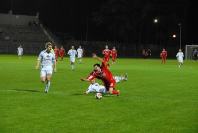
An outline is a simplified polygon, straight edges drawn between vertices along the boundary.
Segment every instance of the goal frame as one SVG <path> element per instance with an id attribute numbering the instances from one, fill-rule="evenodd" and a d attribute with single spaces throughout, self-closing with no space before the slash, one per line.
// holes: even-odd
<path id="1" fill-rule="evenodd" d="M 189 52 L 188 47 L 195 48 L 197 48 L 198 51 L 198 45 L 193 44 L 191 45 L 185 45 L 185 59 L 188 60 L 192 60 L 193 59 L 192 56 L 189 56 L 188 50 Z"/>

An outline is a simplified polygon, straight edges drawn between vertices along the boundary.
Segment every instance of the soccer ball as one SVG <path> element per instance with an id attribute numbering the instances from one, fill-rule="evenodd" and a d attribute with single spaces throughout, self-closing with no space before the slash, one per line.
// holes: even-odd
<path id="1" fill-rule="evenodd" d="M 102 93 L 96 93 L 95 98 L 97 99 L 101 99 L 102 97 Z"/>

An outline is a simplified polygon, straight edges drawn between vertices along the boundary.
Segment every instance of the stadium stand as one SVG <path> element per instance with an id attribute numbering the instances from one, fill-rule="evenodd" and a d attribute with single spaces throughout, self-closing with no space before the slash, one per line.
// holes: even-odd
<path id="1" fill-rule="evenodd" d="M 38 19 L 34 16 L 17 15 L 7 14 L 0 14 L 0 20 L 4 20 L 2 21 L 0 21 L 0 53 L 4 53 L 9 54 L 7 53 L 15 54 L 16 52 L 17 47 L 20 45 L 22 45 L 25 54 L 38 54 L 39 51 L 44 48 L 44 44 L 46 41 L 50 41 L 49 35 L 46 34 L 46 31 L 43 26 L 42 27 Z"/>

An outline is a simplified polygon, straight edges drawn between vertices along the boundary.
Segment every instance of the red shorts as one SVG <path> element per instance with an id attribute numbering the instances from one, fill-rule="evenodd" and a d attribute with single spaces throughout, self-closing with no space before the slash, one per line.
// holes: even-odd
<path id="1" fill-rule="evenodd" d="M 162 56 L 162 60 L 166 60 L 166 56 Z"/>
<path id="2" fill-rule="evenodd" d="M 63 57 L 64 55 L 65 54 L 60 54 L 60 57 Z"/>
<path id="3" fill-rule="evenodd" d="M 112 56 L 112 61 L 115 61 L 116 59 L 116 57 Z"/>

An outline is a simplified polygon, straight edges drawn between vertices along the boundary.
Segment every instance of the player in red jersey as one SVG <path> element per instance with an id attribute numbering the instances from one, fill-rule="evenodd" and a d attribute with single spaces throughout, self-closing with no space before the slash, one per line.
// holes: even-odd
<path id="1" fill-rule="evenodd" d="M 82 81 L 86 81 L 90 82 L 96 78 L 102 80 L 104 85 L 107 90 L 107 93 L 114 94 L 112 95 L 117 95 L 117 97 L 120 93 L 120 91 L 115 89 L 116 82 L 115 79 L 114 79 L 112 74 L 108 68 L 108 63 L 104 60 L 96 56 L 98 55 L 94 54 L 93 53 L 93 58 L 95 58 L 103 63 L 101 65 L 99 64 L 95 64 L 93 65 L 94 69 L 87 78 L 81 78 Z"/>
<path id="2" fill-rule="evenodd" d="M 59 55 L 61 59 L 62 61 L 65 54 L 65 50 L 63 46 L 62 45 L 59 51 Z"/>
<path id="3" fill-rule="evenodd" d="M 54 51 L 56 62 L 57 62 L 59 55 L 59 48 L 55 45 Z"/>
<path id="4" fill-rule="evenodd" d="M 106 62 L 108 62 L 110 58 L 111 52 L 112 51 L 108 49 L 108 45 L 106 45 L 105 48 L 102 53 L 104 56 L 103 60 Z"/>
<path id="5" fill-rule="evenodd" d="M 117 58 L 117 51 L 115 47 L 115 45 L 111 51 L 112 60 L 112 64 L 114 64 Z"/>
<path id="6" fill-rule="evenodd" d="M 162 62 L 160 63 L 165 64 L 166 63 L 167 53 L 167 52 L 163 47 L 162 53 L 161 51 L 160 56 L 162 60 Z"/>

